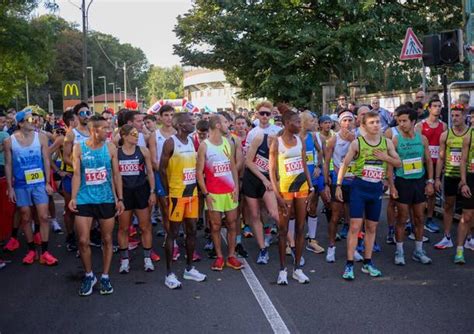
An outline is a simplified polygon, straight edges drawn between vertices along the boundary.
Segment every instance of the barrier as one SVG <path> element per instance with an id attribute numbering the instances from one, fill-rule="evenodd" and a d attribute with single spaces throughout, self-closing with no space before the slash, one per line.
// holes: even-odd
<path id="1" fill-rule="evenodd" d="M 0 241 L 8 239 L 10 237 L 13 225 L 14 214 L 15 210 L 15 204 L 11 203 L 7 195 L 7 185 L 6 178 L 0 178 Z"/>

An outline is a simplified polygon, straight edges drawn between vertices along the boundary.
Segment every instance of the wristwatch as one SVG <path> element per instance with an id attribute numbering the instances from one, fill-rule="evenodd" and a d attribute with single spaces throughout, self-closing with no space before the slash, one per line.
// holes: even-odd
<path id="1" fill-rule="evenodd" d="M 428 184 L 434 184 L 434 180 L 431 178 L 432 179 L 427 179 L 426 182 Z"/>

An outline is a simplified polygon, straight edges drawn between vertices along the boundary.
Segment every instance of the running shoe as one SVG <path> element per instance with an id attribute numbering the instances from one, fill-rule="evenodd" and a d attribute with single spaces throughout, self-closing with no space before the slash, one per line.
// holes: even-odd
<path id="1" fill-rule="evenodd" d="M 140 241 L 132 238 L 130 236 L 128 242 L 129 240 L 128 250 L 130 250 L 130 251 L 135 249 L 139 247 Z"/>
<path id="2" fill-rule="evenodd" d="M 272 241 L 273 238 L 271 234 L 265 234 L 264 237 L 264 243 L 266 248 L 269 248 L 272 242 Z"/>
<path id="3" fill-rule="evenodd" d="M 202 230 L 204 227 L 204 220 L 201 218 L 199 218 L 198 222 L 197 220 L 196 229 L 198 230 Z"/>
<path id="4" fill-rule="evenodd" d="M 214 247 L 213 242 L 210 240 L 208 240 L 204 247 L 204 250 L 212 250 Z"/>
<path id="5" fill-rule="evenodd" d="M 269 254 L 267 249 L 266 248 L 261 250 L 260 249 L 257 260 L 257 264 L 268 264 L 269 260 Z"/>
<path id="6" fill-rule="evenodd" d="M 326 258 L 326 262 L 330 263 L 334 263 L 335 261 L 335 255 L 336 247 L 334 246 L 330 246 L 329 248 L 328 246 Z"/>
<path id="7" fill-rule="evenodd" d="M 406 223 L 405 228 L 405 232 L 406 234 L 410 234 L 413 233 L 413 229 L 414 230 L 412 225 L 409 221 L 409 219 Z"/>
<path id="8" fill-rule="evenodd" d="M 120 265 L 119 272 L 120 274 L 124 274 L 129 273 L 130 269 L 129 259 L 128 258 L 126 259 L 121 259 L 120 261 Z"/>
<path id="9" fill-rule="evenodd" d="M 230 256 L 232 257 L 228 257 L 226 262 L 226 266 L 236 270 L 239 270 L 243 268 L 244 267 L 242 263 L 234 256 Z"/>
<path id="10" fill-rule="evenodd" d="M 19 248 L 20 247 L 20 243 L 19 242 L 16 238 L 12 237 L 10 237 L 10 238 L 4 247 L 4 251 L 7 251 L 12 252 Z"/>
<path id="11" fill-rule="evenodd" d="M 161 258 L 160 257 L 154 250 L 151 250 L 150 257 L 153 262 L 157 262 L 160 261 Z"/>
<path id="12" fill-rule="evenodd" d="M 96 229 L 93 229 L 90 234 L 90 246 L 97 247 L 101 247 L 102 245 L 101 236 L 100 232 Z"/>
<path id="13" fill-rule="evenodd" d="M 405 260 L 404 253 L 402 252 L 396 251 L 395 254 L 394 263 L 397 265 L 404 266 L 405 264 Z"/>
<path id="14" fill-rule="evenodd" d="M 474 251 L 474 238 L 471 236 L 470 238 L 469 235 L 465 242 L 464 247 L 464 248 L 469 249 L 473 251 Z"/>
<path id="15" fill-rule="evenodd" d="M 152 258 L 144 258 L 144 271 L 147 272 L 151 272 L 155 270 L 154 264 L 153 263 L 151 259 Z"/>
<path id="16" fill-rule="evenodd" d="M 443 236 L 442 240 L 438 242 L 438 243 L 434 245 L 435 248 L 441 250 L 454 247 L 451 237 L 448 238 L 445 234 L 445 236 Z"/>
<path id="17" fill-rule="evenodd" d="M 305 260 L 303 256 L 304 255 L 301 255 L 300 262 L 300 264 L 299 264 L 302 268 L 305 264 Z M 291 249 L 291 255 L 293 258 L 293 264 L 296 261 L 295 254 L 293 250 L 294 249 L 289 248 Z"/>
<path id="18" fill-rule="evenodd" d="M 89 276 L 85 275 L 83 279 L 79 290 L 79 295 L 82 296 L 88 296 L 92 294 L 93 288 L 97 282 L 97 279 L 95 275 Z"/>
<path id="19" fill-rule="evenodd" d="M 340 230 L 339 234 L 342 239 L 346 239 L 347 237 L 347 236 L 349 229 L 349 225 L 347 224 L 343 224 L 341 231 Z"/>
<path id="20" fill-rule="evenodd" d="M 208 258 L 212 259 L 216 259 L 217 258 L 217 254 L 215 249 L 213 248 L 209 251 L 208 252 Z"/>
<path id="21" fill-rule="evenodd" d="M 40 232 L 38 232 L 34 234 L 34 236 L 33 240 L 36 245 L 41 245 L 41 243 L 42 241 Z"/>
<path id="22" fill-rule="evenodd" d="M 317 241 L 314 239 L 310 239 L 306 246 L 306 248 L 307 250 L 317 254 L 320 254 L 325 252 L 325 249 L 319 245 Z"/>
<path id="23" fill-rule="evenodd" d="M 278 233 L 278 229 L 276 224 L 273 224 L 271 228 L 271 234 L 276 235 Z"/>
<path id="24" fill-rule="evenodd" d="M 378 277 L 382 276 L 382 272 L 373 265 L 373 263 L 368 263 L 370 264 L 364 264 L 362 267 L 361 271 L 364 273 L 368 274 L 372 277 Z"/>
<path id="25" fill-rule="evenodd" d="M 193 257 L 192 261 L 194 262 L 198 262 L 201 261 L 202 257 L 198 252 L 194 251 L 193 253 Z"/>
<path id="26" fill-rule="evenodd" d="M 424 228 L 426 230 L 432 233 L 439 233 L 440 231 L 440 227 L 434 222 L 432 218 L 428 218 L 425 223 Z"/>
<path id="27" fill-rule="evenodd" d="M 133 237 L 133 236 L 137 235 L 137 231 L 136 227 L 132 224 L 131 226 L 130 224 L 129 231 L 129 237 Z"/>
<path id="28" fill-rule="evenodd" d="M 411 232 L 408 236 L 409 239 L 415 241 L 416 239 L 414 232 Z M 430 241 L 429 237 L 423 236 L 423 240 L 422 238 L 423 243 L 428 243 Z"/>
<path id="29" fill-rule="evenodd" d="M 341 241 L 342 239 L 339 233 L 336 233 L 335 241 L 336 240 L 337 241 Z"/>
<path id="30" fill-rule="evenodd" d="M 0 259 L 0 269 L 4 269 L 2 268 L 6 267 L 6 262 L 5 261 Z"/>
<path id="31" fill-rule="evenodd" d="M 47 251 L 40 256 L 40 264 L 46 265 L 49 266 L 54 266 L 58 264 L 58 260 L 52 254 Z"/>
<path id="32" fill-rule="evenodd" d="M 349 264 L 346 264 L 343 275 L 342 274 L 343 279 L 348 280 L 354 280 L 355 278 L 353 265 Z"/>
<path id="33" fill-rule="evenodd" d="M 238 243 L 235 248 L 235 251 L 238 257 L 242 258 L 246 258 L 248 257 L 248 253 L 245 249 L 241 243 Z"/>
<path id="34" fill-rule="evenodd" d="M 101 295 L 106 295 L 114 293 L 112 292 L 114 291 L 110 281 L 110 278 L 101 277 L 100 280 L 100 289 L 99 291 Z"/>
<path id="35" fill-rule="evenodd" d="M 66 238 L 66 250 L 69 252 L 74 252 L 78 250 L 76 240 L 74 235 L 68 235 Z"/>
<path id="36" fill-rule="evenodd" d="M 395 238 L 395 234 L 394 230 L 389 230 L 389 231 L 386 237 L 386 244 L 388 244 L 392 245 L 396 244 Z"/>
<path id="37" fill-rule="evenodd" d="M 245 225 L 243 229 L 243 234 L 244 238 L 252 238 L 253 236 L 253 234 L 250 227 L 247 225 Z"/>
<path id="38" fill-rule="evenodd" d="M 430 264 L 432 263 L 432 259 L 427 256 L 425 251 L 423 250 L 419 251 L 415 250 L 412 255 L 412 259 L 417 262 L 419 262 L 423 264 Z"/>
<path id="39" fill-rule="evenodd" d="M 63 234 L 62 228 L 57 220 L 58 219 L 51 219 L 51 224 L 53 232 L 57 234 Z"/>
<path id="40" fill-rule="evenodd" d="M 309 277 L 306 276 L 302 270 L 300 268 L 293 271 L 292 278 L 298 281 L 299 283 L 304 284 L 309 283 L 310 281 Z"/>
<path id="41" fill-rule="evenodd" d="M 29 250 L 24 258 L 23 257 L 22 263 L 28 265 L 29 265 L 33 264 L 35 259 L 36 253 L 34 250 Z"/>
<path id="42" fill-rule="evenodd" d="M 279 271 L 279 274 L 277 280 L 277 284 L 280 285 L 288 285 L 287 271 L 286 268 L 284 269 Z"/>
<path id="43" fill-rule="evenodd" d="M 211 266 L 211 270 L 218 271 L 222 271 L 224 267 L 224 258 L 222 257 L 217 257 L 214 262 L 213 262 Z"/>
<path id="44" fill-rule="evenodd" d="M 163 229 L 159 229 L 156 234 L 156 236 L 160 237 L 164 237 L 165 235 L 165 231 Z"/>
<path id="45" fill-rule="evenodd" d="M 173 289 L 178 289 L 182 287 L 182 285 L 180 281 L 179 281 L 174 273 L 170 273 L 170 274 L 166 276 L 165 280 L 165 284 L 168 288 Z"/>
<path id="46" fill-rule="evenodd" d="M 288 256 L 292 255 L 292 251 L 290 246 L 287 245 L 285 250 L 285 254 Z"/>
<path id="47" fill-rule="evenodd" d="M 197 282 L 201 282 L 205 280 L 206 280 L 207 276 L 206 275 L 201 273 L 194 267 L 192 267 L 189 271 L 185 269 L 183 276 L 184 279 L 188 280 L 192 280 Z"/>
<path id="48" fill-rule="evenodd" d="M 454 262 L 456 264 L 465 264 L 464 251 L 462 250 L 458 250 L 455 255 Z"/>
<path id="49" fill-rule="evenodd" d="M 362 239 L 358 239 L 358 243 L 356 249 L 358 252 L 363 253 L 365 251 L 365 247 L 364 240 Z"/>
<path id="50" fill-rule="evenodd" d="M 358 262 L 362 262 L 364 259 L 362 255 L 356 250 L 354 252 L 354 261 Z"/>
<path id="51" fill-rule="evenodd" d="M 381 247 L 376 243 L 378 242 L 374 242 L 373 248 L 373 252 L 377 253 L 380 252 L 381 252 Z"/>
<path id="52" fill-rule="evenodd" d="M 172 256 L 173 261 L 177 261 L 179 259 L 180 255 L 180 251 L 178 246 L 174 246 L 173 249 L 173 258 Z"/>

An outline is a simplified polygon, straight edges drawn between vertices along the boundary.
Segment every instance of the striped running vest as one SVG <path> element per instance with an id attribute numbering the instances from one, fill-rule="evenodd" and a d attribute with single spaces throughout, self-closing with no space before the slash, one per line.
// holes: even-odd
<path id="1" fill-rule="evenodd" d="M 450 177 L 460 177 L 460 168 L 462 149 L 462 145 L 464 136 L 469 132 L 468 128 L 463 134 L 459 136 L 455 134 L 452 128 L 450 128 L 447 135 L 446 142 L 445 167 L 445 176 Z"/>
<path id="2" fill-rule="evenodd" d="M 294 136 L 297 142 L 295 146 L 291 147 L 287 147 L 284 143 L 281 135 L 278 139 L 278 155 L 279 189 L 280 193 L 288 193 L 304 191 L 308 191 L 308 186 L 304 170 L 302 156 L 302 142 L 299 136 Z"/>

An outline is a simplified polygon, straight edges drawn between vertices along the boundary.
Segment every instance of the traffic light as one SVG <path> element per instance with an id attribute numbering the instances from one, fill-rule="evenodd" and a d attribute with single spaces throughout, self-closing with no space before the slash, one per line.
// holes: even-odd
<path id="1" fill-rule="evenodd" d="M 464 47 L 463 34 L 461 28 L 456 30 L 447 31 L 437 34 L 427 35 L 423 37 L 423 62 L 425 66 L 452 65 L 463 61 L 464 57 L 463 53 Z"/>
<path id="2" fill-rule="evenodd" d="M 423 60 L 424 66 L 435 66 L 440 65 L 440 35 L 436 34 L 431 35 L 427 35 L 423 37 Z"/>

